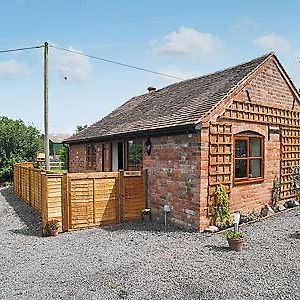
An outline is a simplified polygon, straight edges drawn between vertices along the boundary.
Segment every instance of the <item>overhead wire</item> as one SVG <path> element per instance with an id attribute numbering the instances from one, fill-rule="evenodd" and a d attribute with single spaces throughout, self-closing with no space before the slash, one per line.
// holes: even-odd
<path id="1" fill-rule="evenodd" d="M 109 63 L 119 65 L 121 66 L 130 68 L 158 75 L 171 78 L 180 80 L 184 80 L 184 78 L 181 78 L 173 75 L 167 74 L 144 68 L 136 66 L 131 65 L 126 63 L 119 62 L 114 60 L 104 58 L 88 54 L 81 52 L 76 51 L 52 45 L 49 45 L 49 47 L 67 52 L 83 56 L 94 59 Z"/>
<path id="2" fill-rule="evenodd" d="M 4 50 L 0 50 L 0 53 L 6 53 L 13 52 L 22 51 L 35 49 L 42 48 L 45 46 L 43 45 L 38 45 L 40 46 L 25 47 L 21 48 L 17 48 Z"/>
<path id="3" fill-rule="evenodd" d="M 151 73 L 157 75 L 166 77 L 179 80 L 184 80 L 184 78 L 180 78 L 180 77 L 148 69 L 136 66 L 121 62 L 93 55 L 65 48 L 52 45 L 49 44 L 49 47 L 74 54 L 79 55 L 98 60 L 108 63 L 114 64 L 125 67 L 145 72 Z M 4 50 L 0 50 L 0 54 L 3 53 L 16 52 L 42 48 L 46 47 L 43 45 L 39 45 L 37 46 L 27 47 L 8 49 Z"/>

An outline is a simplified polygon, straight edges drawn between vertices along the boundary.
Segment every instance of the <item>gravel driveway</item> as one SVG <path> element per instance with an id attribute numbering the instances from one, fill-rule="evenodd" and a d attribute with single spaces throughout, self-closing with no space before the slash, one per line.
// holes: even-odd
<path id="1" fill-rule="evenodd" d="M 240 253 L 229 251 L 225 240 L 219 235 L 208 235 L 181 231 L 171 227 L 167 233 L 163 228 L 146 226 L 142 223 L 128 223 L 113 227 L 98 228 L 62 234 L 57 237 L 40 237 L 38 214 L 32 209 L 13 196 L 10 189 L 2 189 L 0 195 L 0 299 L 185 299 L 300 299 L 299 281 L 300 277 L 300 239 L 294 238 L 293 233 L 300 229 L 300 216 L 297 210 L 288 212 L 276 217 L 244 227 L 248 242 L 245 250 Z"/>

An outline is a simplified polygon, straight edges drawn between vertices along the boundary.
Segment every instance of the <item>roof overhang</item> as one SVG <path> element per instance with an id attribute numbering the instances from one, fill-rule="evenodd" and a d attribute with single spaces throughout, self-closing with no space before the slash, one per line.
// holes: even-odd
<path id="1" fill-rule="evenodd" d="M 199 127 L 194 124 L 183 124 L 185 125 L 172 126 L 168 127 L 151 129 L 138 131 L 121 133 L 112 135 L 95 137 L 86 138 L 73 140 L 69 139 L 62 142 L 65 144 L 75 144 L 93 142 L 107 142 L 119 140 L 130 139 L 134 139 L 154 136 L 173 135 L 184 134 L 195 133 L 199 131 Z"/>

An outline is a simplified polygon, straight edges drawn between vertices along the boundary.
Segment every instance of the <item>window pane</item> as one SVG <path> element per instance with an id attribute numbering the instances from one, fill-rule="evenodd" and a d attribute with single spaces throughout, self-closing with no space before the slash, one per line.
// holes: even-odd
<path id="1" fill-rule="evenodd" d="M 235 178 L 242 178 L 247 177 L 247 160 L 235 160 Z"/>
<path id="2" fill-rule="evenodd" d="M 255 138 L 250 138 L 250 157 L 260 157 L 261 155 L 261 139 Z"/>
<path id="3" fill-rule="evenodd" d="M 128 144 L 128 162 L 129 166 L 134 166 L 135 164 L 135 145 L 133 141 L 129 141 Z"/>
<path id="4" fill-rule="evenodd" d="M 138 141 L 129 141 L 128 144 L 128 165 L 134 167 L 138 167 L 142 165 L 143 146 L 142 142 Z"/>
<path id="5" fill-rule="evenodd" d="M 262 177 L 261 168 L 261 161 L 262 163 L 261 159 L 251 159 L 250 162 L 250 172 L 249 177 L 254 178 L 258 177 Z"/>
<path id="6" fill-rule="evenodd" d="M 96 155 L 97 153 L 97 147 L 98 146 L 94 145 L 92 147 L 92 155 Z"/>
<path id="7" fill-rule="evenodd" d="M 247 153 L 247 141 L 245 140 L 236 140 L 235 143 L 235 157 L 239 158 L 240 157 L 246 157 Z"/>

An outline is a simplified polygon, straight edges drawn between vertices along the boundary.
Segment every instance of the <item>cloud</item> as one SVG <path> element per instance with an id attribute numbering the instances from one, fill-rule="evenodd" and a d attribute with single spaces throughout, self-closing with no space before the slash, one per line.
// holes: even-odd
<path id="1" fill-rule="evenodd" d="M 169 56 L 191 56 L 201 58 L 214 58 L 218 53 L 220 49 L 220 40 L 215 36 L 209 33 L 201 32 L 194 29 L 195 28 L 180 27 L 179 30 L 171 32 L 162 38 L 158 43 L 154 49 L 155 53 L 162 54 Z"/>
<path id="2" fill-rule="evenodd" d="M 72 53 L 64 52 L 57 50 L 53 50 L 52 58 L 53 60 L 53 69 L 57 72 L 59 76 L 63 77 L 67 77 L 69 81 L 77 82 L 81 82 L 89 80 L 91 75 L 92 68 L 88 57 L 87 57 Z M 81 52 L 81 50 L 78 50 L 72 47 L 67 48 L 72 51 Z"/>
<path id="3" fill-rule="evenodd" d="M 259 24 L 252 18 L 248 16 L 242 16 L 238 18 L 236 23 L 230 27 L 230 31 L 233 33 L 245 33 L 254 30 L 258 27 Z"/>
<path id="4" fill-rule="evenodd" d="M 13 60 L 8 60 L 6 61 L 1 61 L 0 64 L 0 77 L 8 79 L 11 79 L 18 76 L 22 76 L 27 75 L 29 74 L 29 70 L 26 64 L 18 63 L 17 61 Z"/>
<path id="5" fill-rule="evenodd" d="M 272 34 L 264 35 L 254 40 L 254 44 L 255 44 L 263 49 L 268 50 L 270 50 L 280 52 L 287 52 L 289 51 L 291 47 L 288 41 L 284 38 L 279 35 L 278 35 L 274 33 L 270 33 Z"/>

